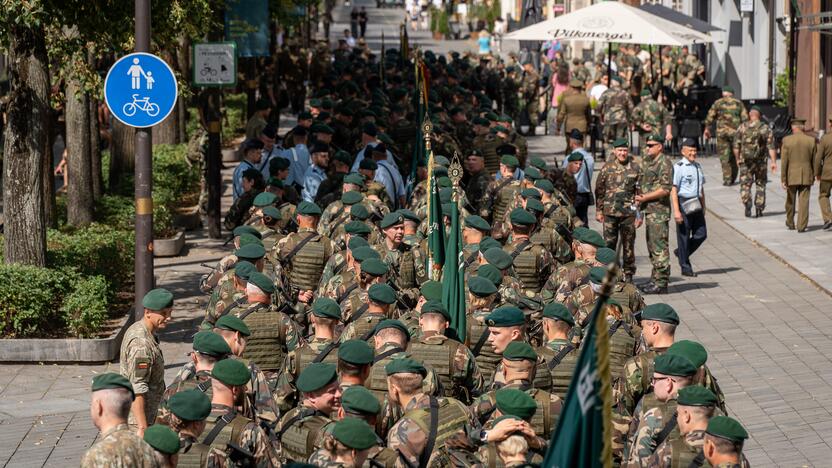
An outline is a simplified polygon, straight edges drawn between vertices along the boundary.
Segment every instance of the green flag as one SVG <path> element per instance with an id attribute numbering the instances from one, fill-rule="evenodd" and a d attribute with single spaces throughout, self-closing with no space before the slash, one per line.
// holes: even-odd
<path id="1" fill-rule="evenodd" d="M 542 466 L 549 467 L 601 467 L 608 468 L 612 466 L 611 427 L 612 404 L 609 353 L 608 327 L 606 319 L 606 313 L 601 306 L 609 296 L 609 292 L 600 294 L 591 316 L 591 320 L 582 344 L 582 350 L 579 356 L 556 430 L 553 435 Z"/>
<path id="2" fill-rule="evenodd" d="M 438 184 L 434 172 L 435 162 L 432 150 L 429 154 L 428 167 L 428 203 L 427 208 L 429 221 L 428 226 L 428 270 L 431 279 L 440 281 L 442 268 L 445 262 L 445 234 L 444 223 Z"/>
<path id="3" fill-rule="evenodd" d="M 451 208 L 451 229 L 445 254 L 447 260 L 443 266 L 442 281 L 442 301 L 451 315 L 450 327 L 455 330 L 459 341 L 464 342 L 466 337 L 466 302 L 464 278 L 464 268 L 463 247 L 461 231 L 458 195 L 454 194 L 454 199 Z"/>

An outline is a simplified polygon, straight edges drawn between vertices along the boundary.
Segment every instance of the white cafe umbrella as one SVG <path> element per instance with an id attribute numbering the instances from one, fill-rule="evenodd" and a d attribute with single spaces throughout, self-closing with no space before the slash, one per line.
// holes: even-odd
<path id="1" fill-rule="evenodd" d="M 679 46 L 695 43 L 706 43 L 711 42 L 710 36 L 662 18 L 642 10 L 617 1 L 604 1 L 512 32 L 506 35 L 503 39 L 542 41 L 555 39 L 563 41 L 587 41 Z"/>

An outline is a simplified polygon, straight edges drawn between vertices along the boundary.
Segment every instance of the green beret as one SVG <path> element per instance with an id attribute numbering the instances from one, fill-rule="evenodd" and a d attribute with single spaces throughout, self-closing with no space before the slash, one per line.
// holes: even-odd
<path id="1" fill-rule="evenodd" d="M 584 157 L 581 153 L 576 151 L 571 153 L 570 154 L 567 159 L 568 162 L 583 161 Z"/>
<path id="2" fill-rule="evenodd" d="M 521 190 L 520 194 L 524 198 L 533 198 L 539 200 L 543 197 L 542 196 L 539 191 L 533 188 L 528 188 Z"/>
<path id="3" fill-rule="evenodd" d="M 125 389 L 129 391 L 134 400 L 135 393 L 131 382 L 125 377 L 120 374 L 113 372 L 110 372 L 97 375 L 92 379 L 92 384 L 91 391 L 94 392 L 106 389 Z"/>
<path id="4" fill-rule="evenodd" d="M 724 86 L 722 89 L 723 92 L 734 93 L 734 88 L 731 86 Z"/>
<path id="5" fill-rule="evenodd" d="M 231 354 L 231 349 L 225 340 L 219 335 L 210 331 L 200 331 L 194 335 L 192 346 L 194 351 L 210 356 L 221 358 Z"/>
<path id="6" fill-rule="evenodd" d="M 319 206 L 315 203 L 306 201 L 303 201 L 298 204 L 296 212 L 299 214 L 309 216 L 321 216 L 322 212 Z"/>
<path id="7" fill-rule="evenodd" d="M 518 307 L 509 305 L 500 307 L 497 308 L 486 317 L 486 324 L 490 327 L 504 327 L 525 325 L 526 323 L 525 317 L 522 311 Z"/>
<path id="8" fill-rule="evenodd" d="M 543 310 L 543 317 L 546 318 L 560 320 L 571 326 L 575 326 L 574 318 L 567 308 L 562 304 L 557 302 L 553 302 L 546 305 Z"/>
<path id="9" fill-rule="evenodd" d="M 340 150 L 335 153 L 333 157 L 333 161 L 338 161 L 343 163 L 347 165 L 349 165 L 352 163 L 350 154 L 342 150 Z"/>
<path id="10" fill-rule="evenodd" d="M 497 289 L 502 284 L 503 278 L 501 271 L 493 265 L 489 264 L 484 264 L 479 266 L 477 270 L 477 276 L 489 280 Z"/>
<path id="11" fill-rule="evenodd" d="M 755 106 L 751 106 L 751 109 L 750 107 L 749 112 L 755 111 L 759 113 L 761 113 L 761 109 L 759 106 L 753 105 Z"/>
<path id="12" fill-rule="evenodd" d="M 490 122 L 486 119 L 482 117 L 478 116 L 471 120 L 474 125 L 486 126 L 490 126 Z"/>
<path id="13" fill-rule="evenodd" d="M 169 308 L 173 306 L 173 294 L 164 288 L 157 288 L 146 293 L 142 301 L 143 308 L 155 311 L 160 311 Z"/>
<path id="14" fill-rule="evenodd" d="M 411 210 L 402 208 L 397 211 L 407 220 L 412 221 L 418 224 L 422 221 L 416 213 L 415 213 Z"/>
<path id="15" fill-rule="evenodd" d="M 434 162 L 439 165 L 447 168 L 450 164 L 450 160 L 446 157 L 441 155 L 435 155 L 434 158 Z"/>
<path id="16" fill-rule="evenodd" d="M 525 178 L 533 182 L 540 180 L 543 176 L 542 174 L 537 168 L 533 167 L 527 167 L 524 174 L 525 174 Z"/>
<path id="17" fill-rule="evenodd" d="M 356 173 L 351 173 L 344 176 L 343 182 L 346 183 L 356 185 L 361 187 L 365 187 L 365 181 L 363 175 Z"/>
<path id="18" fill-rule="evenodd" d="M 513 264 L 513 260 L 510 254 L 509 254 L 502 249 L 497 247 L 490 248 L 482 254 L 488 263 L 493 265 L 500 270 L 504 270 L 508 268 Z"/>
<path id="19" fill-rule="evenodd" d="M 392 319 L 385 319 L 378 323 L 375 329 L 376 333 L 381 330 L 386 329 L 392 328 L 396 329 L 400 331 L 409 339 L 410 337 L 410 333 L 406 326 L 402 322 L 398 320 Z"/>
<path id="20" fill-rule="evenodd" d="M 360 263 L 362 263 L 369 259 L 380 259 L 380 255 L 374 248 L 368 246 L 364 247 L 360 247 L 350 251 L 354 259 Z"/>
<path id="21" fill-rule="evenodd" d="M 494 112 L 492 111 L 490 111 L 485 114 L 485 118 L 486 118 L 490 121 L 497 121 L 499 120 L 499 116 Z"/>
<path id="22" fill-rule="evenodd" d="M 602 235 L 596 231 L 588 228 L 580 227 L 575 229 L 573 235 L 579 242 L 587 244 L 592 245 L 598 248 L 604 247 L 608 246 Z"/>
<path id="23" fill-rule="evenodd" d="M 359 451 L 366 450 L 378 444 L 378 437 L 374 431 L 364 420 L 356 418 L 345 418 L 336 422 L 332 430 L 332 436 L 339 442 L 349 448 Z"/>
<path id="24" fill-rule="evenodd" d="M 249 327 L 245 324 L 243 320 L 231 314 L 226 314 L 216 321 L 214 328 L 238 332 L 245 337 L 252 335 Z"/>
<path id="25" fill-rule="evenodd" d="M 267 276 L 259 272 L 252 272 L 249 278 L 248 282 L 256 286 L 265 293 L 269 294 L 273 293 L 275 289 L 273 281 Z"/>
<path id="26" fill-rule="evenodd" d="M 257 244 L 262 245 L 262 241 L 258 238 L 250 234 L 242 234 L 239 238 L 238 242 L 240 247 L 242 247 L 251 244 Z"/>
<path id="27" fill-rule="evenodd" d="M 248 225 L 243 225 L 235 228 L 234 227 L 233 234 L 234 237 L 238 237 L 244 234 L 249 234 L 256 237 L 261 240 L 262 234 L 258 230 L 252 226 Z"/>
<path id="28" fill-rule="evenodd" d="M 501 158 L 500 162 L 504 165 L 511 168 L 516 168 L 519 166 L 519 162 L 516 156 L 510 155 L 505 155 Z"/>
<path id="29" fill-rule="evenodd" d="M 442 188 L 450 188 L 452 184 L 451 179 L 447 176 L 442 176 L 437 179 L 438 186 Z"/>
<path id="30" fill-rule="evenodd" d="M 538 355 L 530 345 L 525 342 L 513 341 L 508 344 L 503 353 L 503 358 L 513 361 L 520 360 L 527 360 L 535 362 L 537 361 Z"/>
<path id="31" fill-rule="evenodd" d="M 256 267 L 252 263 L 245 260 L 241 260 L 236 263 L 234 267 L 234 272 L 235 276 L 243 280 L 248 281 L 250 274 L 254 271 L 256 271 Z"/>
<path id="32" fill-rule="evenodd" d="M 623 82 L 623 80 L 620 76 L 616 74 L 617 75 L 612 75 L 611 79 L 616 82 L 621 83 Z"/>
<path id="33" fill-rule="evenodd" d="M 536 217 L 532 214 L 526 210 L 522 208 L 516 208 L 511 211 L 510 217 L 511 225 L 526 226 L 534 225 L 537 221 Z"/>
<path id="34" fill-rule="evenodd" d="M 718 400 L 715 394 L 710 390 L 700 385 L 695 385 L 679 389 L 677 397 L 677 404 L 687 406 L 709 406 L 713 407 L 717 405 Z"/>
<path id="35" fill-rule="evenodd" d="M 277 200 L 277 196 L 270 192 L 261 192 L 254 198 L 253 203 L 254 206 L 260 208 L 268 206 L 274 204 Z"/>
<path id="36" fill-rule="evenodd" d="M 628 141 L 624 138 L 619 138 L 613 141 L 613 147 L 616 148 L 627 148 L 628 146 Z"/>
<path id="37" fill-rule="evenodd" d="M 670 305 L 662 303 L 654 303 L 646 306 L 643 310 L 641 316 L 641 320 L 650 320 L 663 322 L 678 325 L 680 321 L 679 317 L 675 310 Z"/>
<path id="38" fill-rule="evenodd" d="M 544 205 L 539 199 L 533 198 L 527 198 L 525 209 L 530 212 L 534 214 L 540 214 L 544 213 L 545 209 Z"/>
<path id="39" fill-rule="evenodd" d="M 401 358 L 399 359 L 392 359 L 389 363 L 385 365 L 385 371 L 388 376 L 399 373 L 408 373 L 419 374 L 424 377 L 427 375 L 427 371 L 421 363 L 412 359 L 406 358 Z"/>
<path id="40" fill-rule="evenodd" d="M 654 132 L 646 136 L 645 142 L 656 142 L 660 143 L 664 142 L 664 138 L 659 134 Z"/>
<path id="41" fill-rule="evenodd" d="M 198 389 L 194 388 L 189 390 L 180 391 L 171 396 L 167 403 L 167 409 L 178 418 L 184 421 L 200 421 L 204 420 L 210 415 L 211 409 L 211 400 L 209 396 Z"/>
<path id="42" fill-rule="evenodd" d="M 315 316 L 340 320 L 341 318 L 341 308 L 337 302 L 327 297 L 320 297 L 313 302 L 312 308 L 312 312 Z"/>
<path id="43" fill-rule="evenodd" d="M 396 302 L 396 293 L 394 289 L 387 284 L 381 283 L 376 283 L 369 288 L 368 293 L 370 300 L 375 303 L 388 305 Z"/>
<path id="44" fill-rule="evenodd" d="M 368 241 L 362 237 L 356 236 L 351 236 L 349 241 L 346 247 L 351 251 L 363 247 L 369 247 Z"/>
<path id="45" fill-rule="evenodd" d="M 489 236 L 485 236 L 480 242 L 478 248 L 479 252 L 484 252 L 492 248 L 501 248 L 501 244 L 497 241 Z"/>
<path id="46" fill-rule="evenodd" d="M 546 179 L 540 179 L 534 182 L 534 186 L 539 189 L 542 190 L 548 194 L 552 194 L 555 189 L 553 184 L 550 180 Z"/>
<path id="47" fill-rule="evenodd" d="M 697 342 L 689 340 L 680 340 L 675 342 L 668 348 L 667 352 L 678 354 L 687 358 L 698 368 L 703 366 L 706 364 L 708 357 L 707 351 L 704 346 Z"/>
<path id="48" fill-rule="evenodd" d="M 248 367 L 242 361 L 235 359 L 223 359 L 215 364 L 211 372 L 211 376 L 220 382 L 229 386 L 242 386 L 249 382 L 251 376 Z"/>
<path id="49" fill-rule="evenodd" d="M 253 263 L 262 258 L 266 255 L 265 248 L 261 245 L 254 244 L 251 244 L 240 247 L 235 253 L 235 257 L 236 255 L 238 259 L 247 260 Z"/>
<path id="50" fill-rule="evenodd" d="M 442 284 L 437 281 L 429 280 L 422 284 L 420 288 L 420 294 L 428 300 L 441 300 L 442 292 Z"/>
<path id="51" fill-rule="evenodd" d="M 331 135 L 335 133 L 333 128 L 326 124 L 321 122 L 316 122 L 310 127 L 310 132 L 315 133 L 323 133 Z"/>
<path id="52" fill-rule="evenodd" d="M 487 297 L 496 293 L 498 290 L 494 282 L 487 278 L 480 277 L 478 271 L 478 276 L 473 276 L 468 279 L 468 290 L 474 295 L 478 297 Z"/>
<path id="53" fill-rule="evenodd" d="M 681 355 L 672 353 L 665 353 L 657 356 L 654 360 L 654 372 L 672 376 L 691 376 L 695 374 L 698 368 L 687 358 Z"/>
<path id="54" fill-rule="evenodd" d="M 589 281 L 596 284 L 602 284 L 607 272 L 607 269 L 603 267 L 592 267 L 588 274 Z"/>
<path id="55" fill-rule="evenodd" d="M 571 79 L 569 83 L 570 86 L 576 88 L 583 88 L 584 84 L 581 80 L 577 79 Z"/>
<path id="56" fill-rule="evenodd" d="M 374 351 L 366 341 L 358 339 L 352 339 L 343 342 L 340 344 L 338 352 L 338 359 L 356 365 L 363 365 L 372 364 L 374 357 Z"/>
<path id="57" fill-rule="evenodd" d="M 396 225 L 404 223 L 404 217 L 400 213 L 396 212 L 391 212 L 384 216 L 380 224 L 381 229 L 386 229 Z"/>
<path id="58" fill-rule="evenodd" d="M 427 300 L 423 305 L 420 312 L 420 316 L 429 313 L 437 313 L 443 316 L 447 321 L 451 321 L 451 316 L 447 309 L 442 302 L 435 300 Z"/>
<path id="59" fill-rule="evenodd" d="M 270 177 L 267 182 L 267 185 L 273 187 L 282 189 L 286 187 L 285 186 L 282 180 L 276 177 Z M 282 161 L 282 158 L 278 158 L 276 159 L 281 159 Z"/>
<path id="60" fill-rule="evenodd" d="M 597 261 L 605 265 L 613 263 L 617 261 L 617 253 L 613 250 L 607 247 L 602 247 L 597 249 L 595 257 Z"/>
<path id="61" fill-rule="evenodd" d="M 647 96 L 651 95 L 651 91 L 647 88 L 641 89 L 640 96 Z"/>
<path id="62" fill-rule="evenodd" d="M 269 167 L 270 171 L 276 171 L 285 170 L 290 167 L 291 163 L 288 159 L 281 157 L 271 159 L 269 163 Z"/>
<path id="63" fill-rule="evenodd" d="M 343 392 L 341 399 L 341 404 L 344 409 L 353 413 L 357 413 L 369 415 L 377 415 L 381 410 L 381 406 L 378 399 L 374 396 L 372 392 L 360 385 L 348 386 Z"/>
<path id="64" fill-rule="evenodd" d="M 522 421 L 522 419 L 516 416 L 512 415 L 501 415 L 493 420 L 493 425 L 495 425 L 502 421 L 507 420 L 511 420 Z M 533 465 L 520 465 L 523 466 L 535 466 Z"/>
<path id="65" fill-rule="evenodd" d="M 363 221 L 368 219 L 370 217 L 370 213 L 366 206 L 362 204 L 353 204 L 350 208 L 349 213 L 352 218 Z"/>
<path id="66" fill-rule="evenodd" d="M 274 220 L 279 220 L 283 218 L 279 210 L 274 206 L 270 206 L 262 207 L 263 216 L 272 218 Z"/>
<path id="67" fill-rule="evenodd" d="M 342 201 L 344 205 L 354 205 L 357 203 L 361 202 L 364 198 L 361 192 L 352 190 L 352 191 L 344 192 L 341 197 L 341 201 Z"/>
<path id="68" fill-rule="evenodd" d="M 387 274 L 389 271 L 389 265 L 385 262 L 379 258 L 369 258 L 359 264 L 361 271 L 374 276 L 381 276 Z"/>
<path id="69" fill-rule="evenodd" d="M 533 157 L 529 159 L 529 165 L 538 169 L 542 171 L 544 171 L 548 169 L 548 167 L 546 163 L 542 158 L 538 157 Z"/>
<path id="70" fill-rule="evenodd" d="M 155 424 L 145 429 L 143 436 L 144 441 L 154 449 L 159 452 L 168 455 L 173 455 L 178 453 L 181 447 L 179 436 L 172 429 L 167 426 L 159 424 Z"/>
<path id="71" fill-rule="evenodd" d="M 336 365 L 331 363 L 318 362 L 309 364 L 299 375 L 296 386 L 299 391 L 306 393 L 314 392 L 321 389 L 331 383 L 337 380 L 337 370 Z"/>
<path id="72" fill-rule="evenodd" d="M 468 215 L 464 220 L 464 226 L 468 228 L 472 228 L 484 232 L 490 232 L 491 228 L 490 224 L 483 218 L 477 215 Z"/>
<path id="73" fill-rule="evenodd" d="M 748 438 L 748 433 L 739 422 L 732 418 L 725 416 L 715 416 L 709 420 L 706 431 L 707 434 L 736 442 L 742 442 Z"/>
<path id="74" fill-rule="evenodd" d="M 514 388 L 503 388 L 495 392 L 495 400 L 497 409 L 503 414 L 514 416 L 527 421 L 531 419 L 537 409 L 537 404 L 533 398 L 525 392 Z"/>
<path id="75" fill-rule="evenodd" d="M 354 235 L 369 235 L 372 231 L 370 227 L 366 223 L 357 220 L 353 220 L 345 224 L 344 227 L 345 232 Z M 361 206 L 359 205 L 353 205 L 356 206 Z"/>

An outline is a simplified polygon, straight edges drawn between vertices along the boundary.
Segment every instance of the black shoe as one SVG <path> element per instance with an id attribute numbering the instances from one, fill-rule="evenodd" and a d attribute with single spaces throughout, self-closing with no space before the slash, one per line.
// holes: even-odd
<path id="1" fill-rule="evenodd" d="M 797 233 L 802 233 L 806 232 L 806 228 L 802 228 L 804 229 L 799 229 L 798 228 Z"/>
<path id="2" fill-rule="evenodd" d="M 750 218 L 751 216 L 752 204 L 749 202 L 745 204 L 745 217 Z"/>
<path id="3" fill-rule="evenodd" d="M 683 276 L 692 277 L 697 277 L 698 275 L 692 270 L 682 270 L 681 273 Z"/>
<path id="4" fill-rule="evenodd" d="M 830 230 L 832 227 L 832 221 L 825 222 L 822 228 L 824 230 Z"/>
<path id="5" fill-rule="evenodd" d="M 757 208 L 756 211 L 756 217 L 759 218 L 763 217 L 763 209 L 761 208 Z"/>
<path id="6" fill-rule="evenodd" d="M 674 256 L 678 257 L 679 255 L 679 250 L 677 247 L 673 252 Z"/>
<path id="7" fill-rule="evenodd" d="M 633 275 L 631 274 L 625 274 L 624 277 L 624 282 L 627 283 L 632 283 L 633 277 Z"/>
<path id="8" fill-rule="evenodd" d="M 795 230 L 795 227 L 793 226 L 788 226 L 787 224 L 787 229 L 790 230 Z"/>
<path id="9" fill-rule="evenodd" d="M 667 294 L 667 287 L 660 287 L 651 282 L 641 288 L 641 291 L 645 294 Z"/>
<path id="10" fill-rule="evenodd" d="M 723 181 L 723 186 L 729 186 L 733 185 L 731 183 L 727 181 Z"/>

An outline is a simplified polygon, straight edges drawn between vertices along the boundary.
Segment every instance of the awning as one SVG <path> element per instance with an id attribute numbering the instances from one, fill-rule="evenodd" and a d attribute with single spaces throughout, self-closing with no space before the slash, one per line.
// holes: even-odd
<path id="1" fill-rule="evenodd" d="M 706 22 L 677 11 L 660 4 L 645 3 L 638 8 L 672 22 L 695 30 L 705 34 L 716 31 L 725 31 L 722 29 L 714 26 Z"/>

